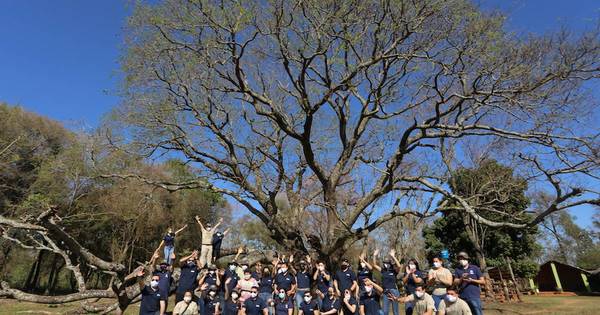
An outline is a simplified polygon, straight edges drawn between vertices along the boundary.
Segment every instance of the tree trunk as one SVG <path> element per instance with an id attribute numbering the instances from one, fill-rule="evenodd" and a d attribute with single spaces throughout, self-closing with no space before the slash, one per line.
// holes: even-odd
<path id="1" fill-rule="evenodd" d="M 51 293 L 50 289 L 55 277 L 56 277 L 56 271 L 59 259 L 59 255 L 53 255 L 51 266 L 51 268 L 48 274 L 48 278 L 46 284 L 44 294 L 46 295 L 50 295 Z"/>

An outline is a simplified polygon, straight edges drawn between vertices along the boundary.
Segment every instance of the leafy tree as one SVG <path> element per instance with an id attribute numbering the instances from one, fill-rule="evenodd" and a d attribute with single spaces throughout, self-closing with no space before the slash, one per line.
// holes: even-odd
<path id="1" fill-rule="evenodd" d="M 530 277 L 537 271 L 536 264 L 532 259 L 540 252 L 540 246 L 536 243 L 538 231 L 536 226 L 526 229 L 517 229 L 509 227 L 503 227 L 495 228 L 482 225 L 461 213 L 450 210 L 454 205 L 444 201 L 442 215 L 433 222 L 432 226 L 425 228 L 424 233 L 427 247 L 431 254 L 436 254 L 445 248 L 454 253 L 464 250 L 476 259 L 481 268 L 506 265 L 506 257 L 517 263 L 513 265 L 515 273 L 521 276 Z M 520 213 L 529 206 L 529 201 L 525 194 L 527 187 L 526 181 L 520 177 L 515 177 L 511 168 L 503 166 L 492 160 L 485 160 L 477 168 L 461 168 L 454 173 L 450 183 L 453 193 L 460 195 L 471 203 L 479 215 L 491 220 L 519 220 L 509 215 Z M 503 218 L 497 216 L 508 216 Z"/>

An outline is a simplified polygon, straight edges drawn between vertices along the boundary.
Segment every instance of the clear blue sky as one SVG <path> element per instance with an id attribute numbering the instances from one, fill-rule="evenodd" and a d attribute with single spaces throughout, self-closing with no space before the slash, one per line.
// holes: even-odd
<path id="1" fill-rule="evenodd" d="M 0 0 L 0 100 L 25 108 L 71 125 L 83 123 L 92 129 L 105 113 L 119 101 L 114 92 L 119 82 L 118 60 L 122 47 L 122 30 L 131 8 L 127 0 L 84 1 L 72 0 Z M 600 16 L 600 0 L 480 0 L 475 1 L 487 9 L 501 9 L 509 14 L 507 28 L 518 33 L 532 32 L 541 33 L 557 29 L 562 24 L 577 30 L 593 26 L 593 21 Z M 573 211 L 580 224 L 588 225 L 591 211 L 587 206 Z"/>

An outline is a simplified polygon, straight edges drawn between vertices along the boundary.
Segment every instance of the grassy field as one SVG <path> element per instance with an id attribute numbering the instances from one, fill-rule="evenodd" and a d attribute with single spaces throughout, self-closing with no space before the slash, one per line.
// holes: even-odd
<path id="1" fill-rule="evenodd" d="M 571 297 L 559 296 L 525 296 L 525 302 L 521 303 L 502 304 L 498 303 L 487 303 L 484 307 L 484 313 L 493 315 L 502 314 L 530 314 L 559 315 L 568 314 L 591 315 L 600 314 L 600 297 L 576 296 Z M 76 303 L 58 306 L 48 306 L 48 305 L 19 302 L 12 300 L 0 299 L 0 314 L 76 314 L 80 306 Z M 132 305 L 125 314 L 130 315 L 138 314 L 139 309 L 139 305 Z M 174 301 L 169 304 L 171 310 L 174 305 Z"/>

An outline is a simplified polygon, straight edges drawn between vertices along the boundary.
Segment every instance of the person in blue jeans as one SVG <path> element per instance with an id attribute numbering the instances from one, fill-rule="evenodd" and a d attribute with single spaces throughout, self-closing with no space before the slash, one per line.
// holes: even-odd
<path id="1" fill-rule="evenodd" d="M 469 306 L 473 315 L 482 315 L 482 305 L 480 297 L 481 291 L 480 285 L 484 285 L 485 281 L 480 269 L 476 266 L 469 263 L 469 255 L 465 252 L 460 252 L 457 256 L 459 264 L 459 267 L 455 269 L 454 278 L 454 284 L 459 287 L 460 294 L 460 298 L 464 300 Z"/>
<path id="2" fill-rule="evenodd" d="M 187 224 L 180 229 L 174 232 L 173 233 L 173 228 L 169 227 L 167 232 L 160 243 L 159 248 L 164 246 L 163 250 L 164 254 L 164 262 L 171 265 L 174 258 L 175 248 L 175 236 L 186 228 L 187 228 Z"/>
<path id="3" fill-rule="evenodd" d="M 451 271 L 447 269 L 443 266 L 443 261 L 441 257 L 434 257 L 432 260 L 432 267 L 428 273 L 427 285 L 432 291 L 431 295 L 434 301 L 436 309 L 438 308 L 440 303 L 446 296 L 447 288 L 451 286 L 453 282 L 453 277 Z"/>
<path id="4" fill-rule="evenodd" d="M 414 259 L 410 259 L 406 267 L 406 271 L 404 276 L 402 280 L 405 286 L 405 290 L 408 295 L 413 295 L 416 290 L 416 286 L 424 284 L 424 279 L 426 279 L 426 275 L 420 270 L 418 262 Z M 405 305 L 405 315 L 412 315 L 414 306 L 413 302 L 406 302 Z"/>
<path id="5" fill-rule="evenodd" d="M 397 276 L 400 271 L 400 263 L 395 255 L 395 250 L 391 249 L 389 253 L 390 258 L 383 258 L 383 266 L 379 266 L 377 263 L 377 258 L 379 254 L 379 250 L 376 250 L 373 255 L 373 268 L 381 272 L 381 283 L 384 291 L 383 298 L 383 314 L 388 315 L 391 306 L 394 315 L 399 315 L 399 309 L 398 302 L 389 295 L 398 298 L 400 295 L 396 282 Z"/>

